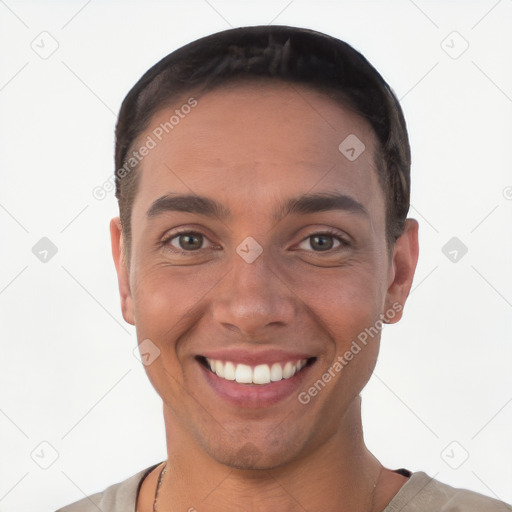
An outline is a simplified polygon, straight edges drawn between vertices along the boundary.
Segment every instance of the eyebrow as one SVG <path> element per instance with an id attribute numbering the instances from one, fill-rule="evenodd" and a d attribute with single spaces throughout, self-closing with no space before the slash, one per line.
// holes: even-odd
<path id="1" fill-rule="evenodd" d="M 294 214 L 308 214 L 327 211 L 340 210 L 368 216 L 368 211 L 361 203 L 348 195 L 333 193 L 314 193 L 300 196 L 286 200 L 273 214 L 274 221 L 278 221 L 287 215 Z M 147 217 L 152 218 L 169 211 L 177 211 L 197 214 L 224 219 L 232 218 L 232 212 L 226 207 L 213 199 L 202 196 L 193 195 L 167 194 L 155 200 L 147 211 Z"/>

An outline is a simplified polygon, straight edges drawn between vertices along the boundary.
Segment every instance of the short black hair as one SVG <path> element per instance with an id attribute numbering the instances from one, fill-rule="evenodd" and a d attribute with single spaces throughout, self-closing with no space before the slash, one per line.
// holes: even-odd
<path id="1" fill-rule="evenodd" d="M 131 243 L 131 213 L 138 182 L 137 164 L 127 167 L 128 156 L 139 136 L 147 129 L 154 114 L 192 91 L 206 92 L 220 86 L 246 81 L 257 81 L 263 79 L 307 86 L 333 97 L 369 122 L 375 133 L 378 144 L 375 157 L 375 163 L 386 200 L 386 237 L 389 248 L 403 232 L 410 201 L 410 150 L 405 119 L 398 100 L 392 89 L 366 58 L 347 43 L 328 35 L 310 29 L 287 26 L 266 25 L 235 28 L 216 33 L 196 40 L 170 53 L 147 71 L 129 92 L 122 103 L 116 126 L 115 162 L 116 174 L 116 194 L 119 204 L 121 222 L 128 260 Z"/>

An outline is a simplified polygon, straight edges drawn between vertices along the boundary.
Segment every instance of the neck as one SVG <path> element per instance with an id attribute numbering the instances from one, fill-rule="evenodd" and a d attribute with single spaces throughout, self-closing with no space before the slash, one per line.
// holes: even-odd
<path id="1" fill-rule="evenodd" d="M 340 512 L 373 512 L 382 508 L 376 508 L 375 493 L 383 467 L 365 446 L 361 426 L 361 400 L 359 396 L 354 399 L 338 428 L 321 446 L 317 446 L 299 460 L 295 459 L 284 465 L 266 469 L 238 469 L 221 464 L 206 454 L 187 432 L 180 428 L 173 413 L 164 407 L 168 453 L 168 464 L 158 496 L 158 511 L 191 510 L 214 512 L 233 512 L 246 509 L 256 512 L 311 510 L 336 510 Z"/>

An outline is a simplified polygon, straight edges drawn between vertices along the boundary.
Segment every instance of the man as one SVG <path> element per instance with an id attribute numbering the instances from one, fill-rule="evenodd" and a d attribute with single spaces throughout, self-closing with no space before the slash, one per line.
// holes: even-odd
<path id="1" fill-rule="evenodd" d="M 278 26 L 236 28 L 195 41 L 165 57 L 142 77 L 123 101 L 116 129 L 116 183 L 121 217 L 111 220 L 111 235 L 124 319 L 135 326 L 148 377 L 163 401 L 168 458 L 122 482 L 64 508 L 60 512 L 106 511 L 325 511 L 329 512 L 510 511 L 509 505 L 477 493 L 448 486 L 421 472 L 384 468 L 365 446 L 362 432 L 360 394 L 376 366 L 382 325 L 399 321 L 412 283 L 418 255 L 418 222 L 408 218 L 410 153 L 404 116 L 393 92 L 367 60 L 344 42 L 310 30 Z"/>

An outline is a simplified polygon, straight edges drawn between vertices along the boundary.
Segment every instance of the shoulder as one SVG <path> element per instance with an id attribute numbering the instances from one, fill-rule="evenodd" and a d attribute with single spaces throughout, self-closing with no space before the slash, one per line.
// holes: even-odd
<path id="1" fill-rule="evenodd" d="M 484 510 L 488 512 L 512 512 L 512 506 L 501 501 L 467 489 L 453 487 L 438 480 L 423 472 L 413 472 L 409 479 L 401 488 L 383 512 L 430 512 L 435 509 L 443 510 L 443 512 L 480 512 Z"/>
<path id="2" fill-rule="evenodd" d="M 138 492 L 142 482 L 147 474 L 148 474 L 161 463 L 158 463 L 135 474 L 127 479 L 115 484 L 111 485 L 101 492 L 90 495 L 57 510 L 56 512 L 96 512 L 100 510 L 103 512 L 135 512 Z"/>

